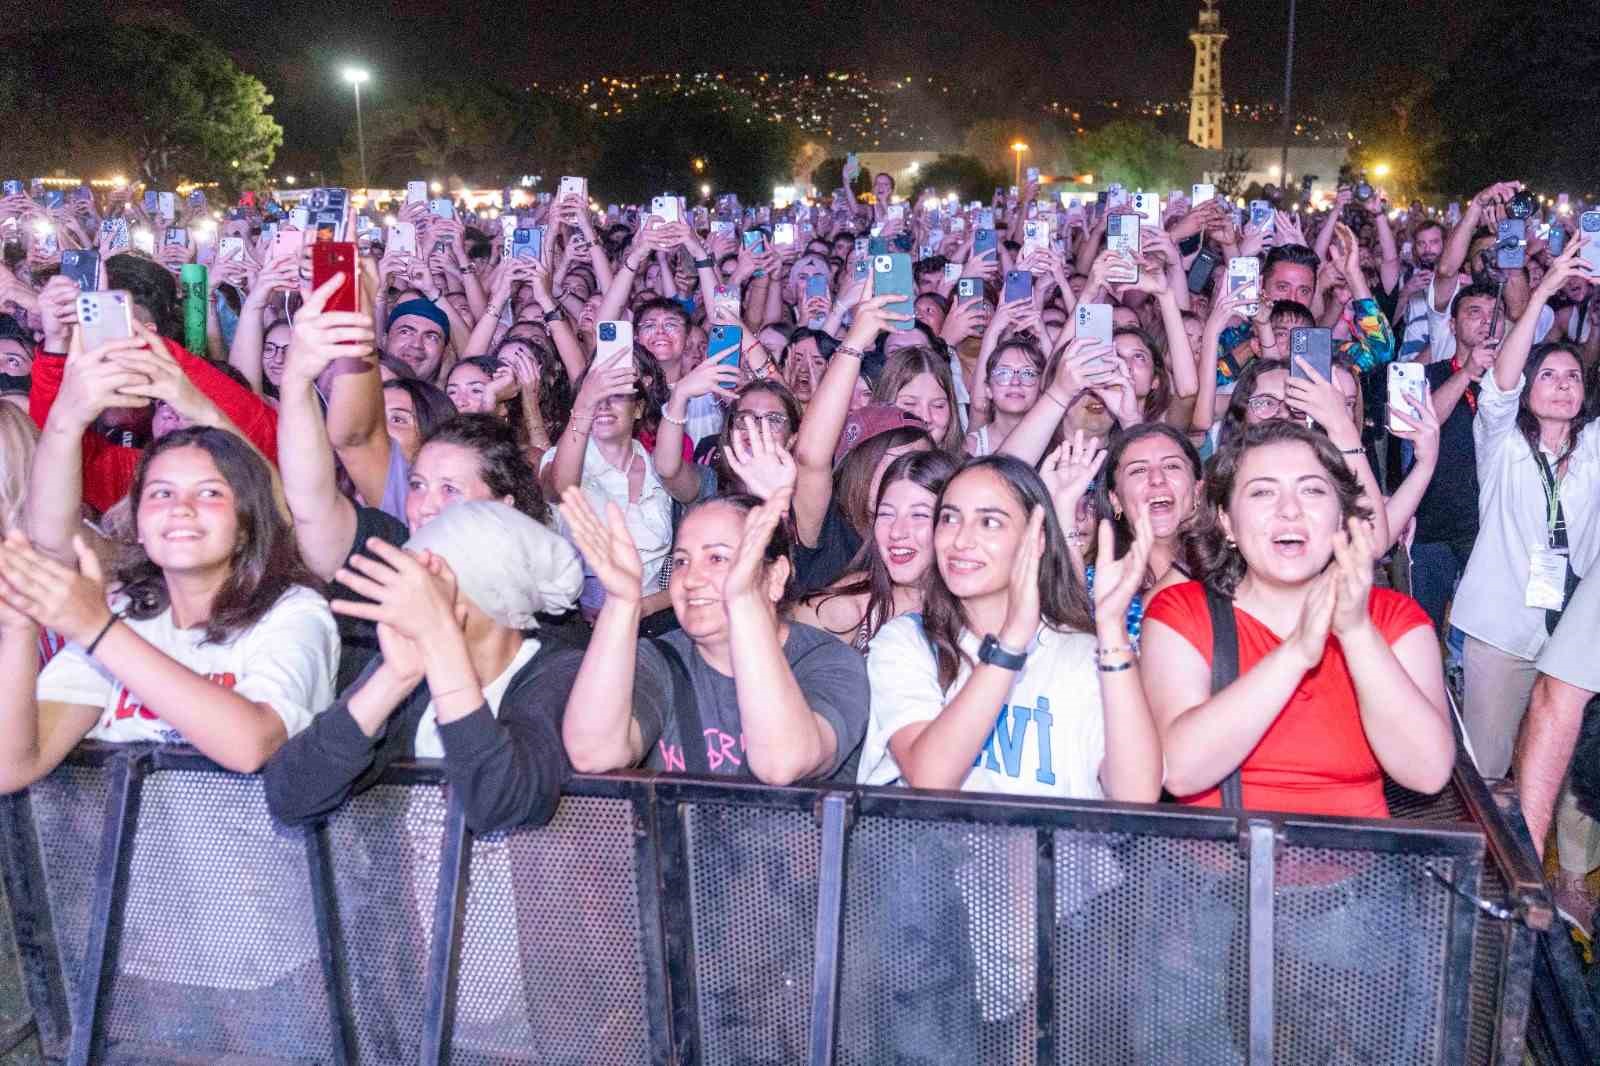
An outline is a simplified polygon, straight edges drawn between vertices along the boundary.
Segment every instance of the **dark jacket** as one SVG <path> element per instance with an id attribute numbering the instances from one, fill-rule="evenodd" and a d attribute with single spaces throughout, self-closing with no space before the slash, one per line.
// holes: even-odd
<path id="1" fill-rule="evenodd" d="M 485 703 L 466 717 L 438 727 L 445 751 L 443 767 L 449 787 L 463 799 L 467 826 L 477 835 L 550 820 L 570 770 L 561 735 L 561 716 L 583 658 L 583 647 L 541 630 L 539 651 L 512 677 L 496 717 Z M 267 801 L 275 818 L 292 827 L 319 820 L 337 809 L 351 796 L 373 786 L 392 761 L 412 757 L 418 728 L 431 697 L 426 682 L 418 685 L 394 711 L 375 737 L 368 737 L 349 713 L 348 701 L 382 662 L 376 658 L 331 707 L 317 715 L 310 726 L 284 744 L 263 770 Z"/>

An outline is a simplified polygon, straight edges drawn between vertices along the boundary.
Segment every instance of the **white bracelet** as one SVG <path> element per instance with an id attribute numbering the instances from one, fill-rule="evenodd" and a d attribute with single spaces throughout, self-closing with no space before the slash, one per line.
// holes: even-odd
<path id="1" fill-rule="evenodd" d="M 660 410 L 660 416 L 665 421 L 681 427 L 686 427 L 688 421 L 687 417 L 680 419 L 676 418 L 671 415 L 667 406 L 663 405 Z"/>

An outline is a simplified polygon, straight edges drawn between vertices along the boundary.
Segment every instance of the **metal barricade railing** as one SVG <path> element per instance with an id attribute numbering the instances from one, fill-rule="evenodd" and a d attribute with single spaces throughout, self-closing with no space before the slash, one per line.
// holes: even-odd
<path id="1" fill-rule="evenodd" d="M 50 779 L 0 803 L 0 848 L 27 999 L 47 1056 L 70 1062 L 239 1060 L 306 1063 L 797 1064 L 1281 1063 L 1344 1061 L 1509 1065 L 1521 1062 L 1535 931 L 1551 917 L 1536 874 L 1467 768 L 1439 798 L 1390 796 L 1399 819 L 1377 822 L 886 789 L 790 788 L 634 774 L 574 778 L 549 826 L 476 838 L 433 765 L 400 765 L 314 831 L 285 830 L 269 818 L 258 779 L 226 773 L 188 749 L 84 745 Z"/>

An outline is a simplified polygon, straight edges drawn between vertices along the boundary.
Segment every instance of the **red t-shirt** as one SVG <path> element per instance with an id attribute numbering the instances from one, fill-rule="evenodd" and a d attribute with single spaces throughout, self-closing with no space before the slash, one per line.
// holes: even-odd
<path id="1" fill-rule="evenodd" d="M 219 408 L 274 465 L 277 457 L 276 412 L 261 396 L 233 380 L 205 359 L 191 354 L 175 341 L 167 340 L 168 349 L 191 382 Z M 123 498 L 130 489 L 141 451 L 113 443 L 91 429 L 83 434 L 83 500 L 102 513 Z M 44 352 L 42 345 L 35 351 L 30 390 L 30 416 L 42 428 L 59 392 L 65 369 L 66 356 Z"/>
<path id="2" fill-rule="evenodd" d="M 1353 683 L 1337 637 L 1330 636 L 1321 662 L 1302 679 L 1293 696 L 1241 766 L 1242 801 L 1249 809 L 1368 818 L 1388 817 L 1382 773 L 1363 727 Z M 1203 584 L 1192 581 L 1161 591 L 1148 606 L 1143 621 L 1164 623 L 1188 641 L 1210 665 L 1212 650 L 1212 633 Z M 1391 590 L 1373 588 L 1368 599 L 1368 614 L 1385 641 L 1392 645 L 1407 632 L 1432 623 L 1414 599 Z M 1241 677 L 1283 641 L 1255 617 L 1235 607 Z M 1180 798 L 1181 803 L 1220 807 L 1220 789 Z"/>

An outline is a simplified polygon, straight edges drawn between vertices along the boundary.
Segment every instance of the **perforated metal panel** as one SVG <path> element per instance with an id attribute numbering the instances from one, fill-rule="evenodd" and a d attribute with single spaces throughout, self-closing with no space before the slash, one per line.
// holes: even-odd
<path id="1" fill-rule="evenodd" d="M 648 1059 L 644 997 L 644 966 L 640 947 L 632 804 L 618 799 L 567 797 L 548 826 L 485 837 L 474 842 L 451 1061 L 552 1063 L 581 1063 L 585 1066 L 638 1066 Z"/>
<path id="2" fill-rule="evenodd" d="M 1437 1063 L 1441 1033 L 1440 1011 L 1445 981 L 1445 948 L 1453 896 L 1423 869 L 1430 861 L 1446 878 L 1452 873 L 1450 860 L 1410 855 L 1288 847 L 1278 857 L 1275 927 L 1276 1062 L 1288 1066 L 1343 1062 L 1378 1062 L 1400 1066 Z"/>
<path id="3" fill-rule="evenodd" d="M 814 960 L 819 831 L 809 814 L 711 805 L 686 807 L 690 860 L 693 936 L 703 1055 L 705 1066 L 788 1066 L 805 1061 Z"/>
<path id="4" fill-rule="evenodd" d="M 63 766 L 30 787 L 28 795 L 49 891 L 49 903 L 60 962 L 60 971 L 69 1006 L 75 1004 L 84 951 L 90 927 L 93 885 L 109 791 L 106 770 L 91 767 Z M 53 1057 L 64 1056 L 70 1034 L 45 1031 L 41 1034 L 47 1053 Z M 40 1013 L 40 1021 L 47 1024 L 47 1016 Z"/>
<path id="5" fill-rule="evenodd" d="M 1057 832 L 1055 838 L 1057 896 L 1054 968 L 1058 1063 L 1103 1066 L 1240 1063 L 1247 1032 L 1247 863 L 1234 843 L 1109 833 Z"/>
<path id="6" fill-rule="evenodd" d="M 361 1063 L 415 1063 L 419 1057 L 426 974 L 446 803 L 441 786 L 380 785 L 355 796 L 328 820 L 327 833 L 342 954 L 349 977 L 351 1008 L 355 1016 L 358 1058 Z"/>
<path id="7" fill-rule="evenodd" d="M 966 1066 L 974 1063 L 1031 1066 L 1035 1059 L 1034 1022 L 1037 983 L 1035 834 L 1031 831 L 965 824 L 864 818 L 856 824 L 848 844 L 838 1061 L 847 1066 L 877 1066 L 902 1063 L 920 1066 Z"/>
<path id="8" fill-rule="evenodd" d="M 122 932 L 106 995 L 107 1046 L 130 1053 L 237 1054 L 293 1061 L 326 1061 L 331 1054 L 328 1008 L 317 951 L 302 838 L 280 832 L 268 815 L 261 780 L 222 773 L 158 773 L 146 778 L 131 850 Z"/>

